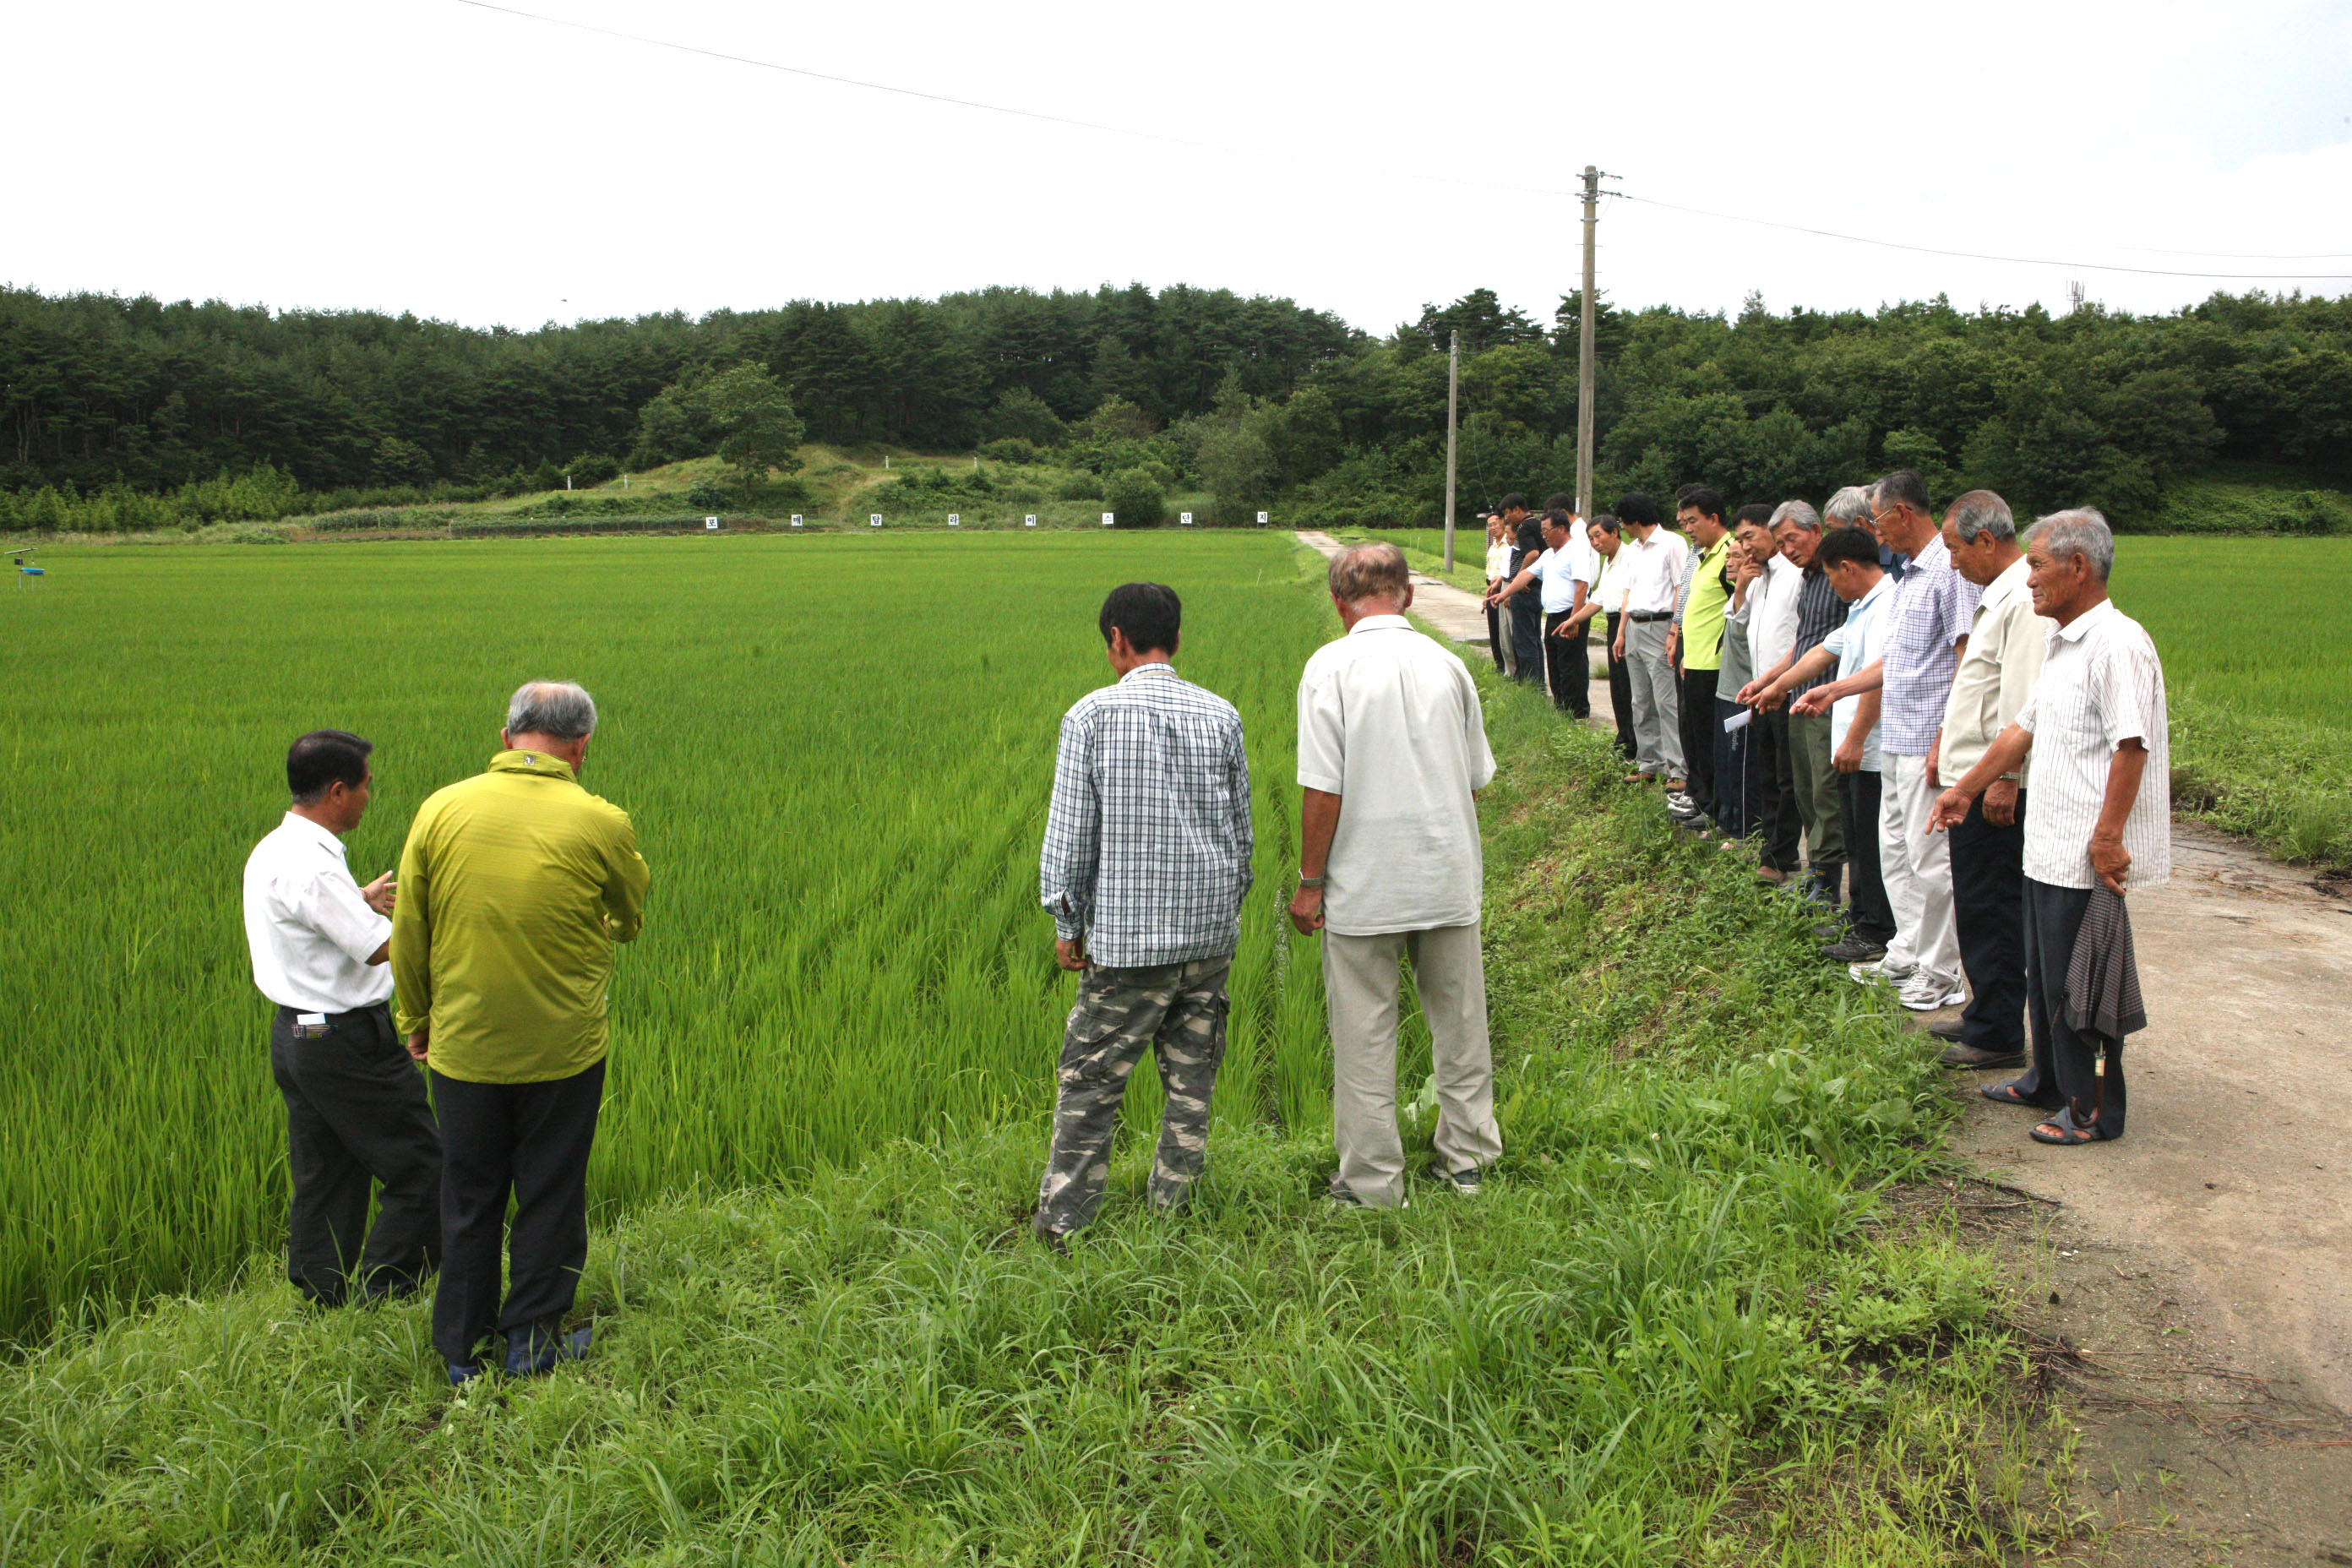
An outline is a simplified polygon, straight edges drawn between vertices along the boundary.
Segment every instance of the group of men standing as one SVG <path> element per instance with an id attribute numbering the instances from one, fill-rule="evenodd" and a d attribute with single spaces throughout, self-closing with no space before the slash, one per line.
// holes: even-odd
<path id="1" fill-rule="evenodd" d="M 1937 518 L 1919 474 L 1900 470 L 1833 494 L 1820 511 L 1800 499 L 1727 512 L 1722 496 L 1703 483 L 1682 487 L 1671 528 L 1650 496 L 1633 492 L 1589 523 L 1558 509 L 1545 519 L 1556 562 L 1489 559 L 1489 608 L 1506 616 L 1549 567 L 1578 577 L 1577 613 L 1605 617 L 1608 677 L 1629 783 L 1664 782 L 1669 812 L 1692 830 L 1754 843 L 1762 881 L 1796 887 L 1823 909 L 1822 954 L 1864 982 L 1885 980 L 1913 1012 L 1964 1011 L 1930 1027 L 1951 1067 L 2025 1068 L 2021 1078 L 1984 1088 L 1989 1099 L 2058 1112 L 2033 1131 L 2044 1142 L 2078 1143 L 2121 1136 L 2126 1117 L 2120 1038 L 2145 1019 L 2126 1006 L 2091 1030 L 2085 990 L 2132 973 L 2121 895 L 2169 874 L 2168 752 L 2161 665 L 2146 633 L 2105 597 L 2115 543 L 2103 518 L 2087 507 L 2048 515 L 2023 539 L 2005 500 L 1987 489 L 1958 495 Z M 2040 788 L 2027 790 L 2028 762 L 2038 755 Z"/>
<path id="2" fill-rule="evenodd" d="M 495 1340 L 509 1374 L 533 1375 L 587 1352 L 591 1331 L 563 1329 L 587 1256 L 585 1173 L 602 1100 L 613 946 L 638 935 L 649 876 L 626 815 L 577 784 L 597 721 L 593 700 L 575 684 L 533 681 L 513 694 L 499 750 L 484 773 L 436 792 L 412 823 L 398 868 L 361 888 L 348 869 L 341 837 L 360 826 L 373 795 L 372 742 L 348 731 L 314 731 L 293 742 L 286 763 L 291 803 L 280 825 L 258 843 L 244 869 L 244 913 L 256 985 L 274 1005 L 271 1067 L 287 1108 L 292 1182 L 288 1270 L 298 1289 L 322 1305 L 411 1294 L 437 1268 L 433 1334 L 454 1384 L 477 1377 Z M 382 1194 L 374 1226 L 367 1224 L 372 1183 Z"/>

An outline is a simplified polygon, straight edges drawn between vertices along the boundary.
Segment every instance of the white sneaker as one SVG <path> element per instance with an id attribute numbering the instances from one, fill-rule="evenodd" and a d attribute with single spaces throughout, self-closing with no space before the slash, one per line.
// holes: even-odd
<path id="1" fill-rule="evenodd" d="M 1848 973 L 1854 982 L 1865 984 L 1883 980 L 1899 988 L 1910 981 L 1915 973 L 1915 966 L 1890 968 L 1883 959 L 1869 963 L 1859 963 L 1849 965 Z"/>
<path id="2" fill-rule="evenodd" d="M 1904 1006 L 1915 1012 L 1931 1012 L 1964 1004 L 1967 1000 L 1966 987 L 1958 981 L 1942 980 L 1926 973 L 1916 973 L 1900 990 L 1899 999 Z"/>

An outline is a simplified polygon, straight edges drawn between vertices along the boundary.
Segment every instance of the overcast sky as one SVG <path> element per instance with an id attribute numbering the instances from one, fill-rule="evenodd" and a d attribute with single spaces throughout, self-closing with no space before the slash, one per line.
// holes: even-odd
<path id="1" fill-rule="evenodd" d="M 1629 196 L 1927 247 L 2047 259 L 2023 266 L 1907 253 L 1612 200 L 1602 206 L 1601 286 L 1617 302 L 1733 310 L 1754 289 L 1775 309 L 1859 307 L 1945 292 L 1958 305 L 2063 303 L 2071 279 L 2112 307 L 2168 310 L 2223 288 L 2352 291 L 2352 279 L 2258 282 L 2091 270 L 2084 262 L 2193 272 L 2352 275 L 2352 5 L 2341 0 L 1862 5 L 1291 3 L 759 5 L 741 0 L 514 0 L 527 11 L 812 70 L 1211 144 L 1181 145 L 896 96 L 623 40 L 447 0 L 224 0 L 212 5 L 86 1 L 15 12 L 8 23 L 13 142 L 0 279 L 20 285 L 315 308 L 366 307 L 488 324 L 941 292 L 1002 282 L 1043 289 L 1182 282 L 1294 297 L 1378 333 L 1482 284 L 1543 320 L 1578 277 L 1577 207 L 1566 193 L 1593 162 Z"/>

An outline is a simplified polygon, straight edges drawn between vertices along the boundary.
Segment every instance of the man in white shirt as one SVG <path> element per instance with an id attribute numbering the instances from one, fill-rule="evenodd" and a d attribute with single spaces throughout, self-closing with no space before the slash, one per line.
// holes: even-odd
<path id="1" fill-rule="evenodd" d="M 1818 542 L 1820 516 L 1809 503 L 1792 499 L 1776 506 L 1765 526 L 1770 549 L 1762 584 L 1750 591 L 1749 634 L 1752 679 L 1759 679 L 1789 664 L 1795 646 L 1804 572 L 1778 544 L 1784 523 L 1801 525 Z M 1796 784 L 1789 714 L 1784 702 L 1757 712 L 1751 743 L 1764 794 L 1759 818 L 1759 867 L 1771 878 L 1784 879 L 1802 869 L 1801 847 L 1804 826 Z"/>
<path id="2" fill-rule="evenodd" d="M 2072 1147 L 2124 1136 L 2126 1105 L 2120 1038 L 2108 1046 L 2070 1024 L 2066 977 L 2095 888 L 2118 896 L 2167 880 L 2170 867 L 2168 720 L 2161 664 L 2145 628 L 2116 608 L 2106 595 L 2114 552 L 2113 536 L 2097 510 L 2083 508 L 2053 514 L 2036 523 L 2028 547 L 2030 589 L 2036 612 L 2053 620 L 2041 678 L 2014 721 L 1936 804 L 1930 827 L 1948 829 L 1968 819 L 1972 804 L 1997 781 L 2033 761 L 2021 856 L 2032 1060 L 2023 1076 L 1980 1091 L 1998 1102 L 2057 1111 L 2031 1131 L 2035 1141 Z"/>
<path id="3" fill-rule="evenodd" d="M 1590 667 L 1583 635 L 1585 618 L 1578 617 L 1598 574 L 1598 557 L 1588 545 L 1580 548 L 1576 536 L 1582 525 L 1569 513 L 1556 510 L 1546 513 L 1542 527 L 1546 548 L 1515 577 L 1496 587 L 1487 598 L 1490 609 L 1519 594 L 1536 593 L 1543 616 L 1546 685 L 1555 707 L 1572 713 L 1580 720 L 1589 717 Z"/>
<path id="4" fill-rule="evenodd" d="M 1633 723 L 1629 678 L 1625 665 L 1616 653 L 1617 635 L 1621 626 L 1623 597 L 1622 574 L 1615 568 L 1622 556 L 1621 523 L 1613 514 L 1601 512 L 1587 526 L 1586 536 L 1598 565 L 1594 584 L 1582 609 L 1571 616 L 1571 622 L 1602 616 L 1602 648 L 1618 748 L 1627 763 L 1634 762 L 1639 754 Z"/>
<path id="5" fill-rule="evenodd" d="M 1614 566 L 1624 581 L 1624 615 L 1612 653 L 1626 663 L 1637 748 L 1635 771 L 1626 781 L 1644 784 L 1664 775 L 1671 792 L 1685 788 L 1685 761 L 1680 742 L 1678 679 L 1668 658 L 1667 644 L 1689 547 L 1681 536 L 1661 527 L 1657 505 L 1648 495 L 1637 491 L 1620 498 L 1615 511 L 1624 537 Z"/>
<path id="6" fill-rule="evenodd" d="M 1496 1121 L 1481 947 L 1482 854 L 1474 795 L 1495 773 L 1475 687 L 1462 661 L 1403 618 L 1413 596 L 1405 557 L 1386 542 L 1349 546 L 1331 560 L 1328 585 L 1347 634 L 1309 658 L 1298 689 L 1298 780 L 1303 795 L 1299 887 L 1289 910 L 1297 931 L 1323 932 L 1323 963 L 1335 1066 L 1336 1202 L 1376 1208 L 1405 1205 L 1404 1160 L 1394 1112 L 1400 959 L 1411 963 L 1431 1036 L 1439 1108 L 1433 1173 L 1455 1192 L 1473 1194 L 1503 1146 Z"/>
<path id="7" fill-rule="evenodd" d="M 1955 923 L 1971 996 L 1960 1019 L 1929 1026 L 1928 1034 L 1949 1043 L 1940 1058 L 1947 1066 L 1979 1068 L 2023 1066 L 2027 1056 L 2021 802 L 2030 763 L 1990 784 L 1965 819 L 1949 829 Z M 2035 613 L 2027 579 L 2030 573 L 2009 507 L 1995 492 L 1978 489 L 1955 500 L 1943 524 L 1943 540 L 1958 574 L 1982 589 L 1930 758 L 1930 772 L 1942 778 L 1962 777 L 2020 713 L 2040 677 L 2052 623 Z"/>
<path id="8" fill-rule="evenodd" d="M 291 804 L 281 824 L 259 842 L 244 868 L 243 910 L 256 984 L 275 1005 L 270 1066 L 287 1106 L 292 1194 L 289 1246 L 289 1278 L 311 1300 L 333 1306 L 357 1289 L 368 1299 L 410 1293 L 439 1261 L 441 1147 L 423 1080 L 387 1009 L 394 981 L 387 963 L 396 889 L 389 871 L 361 889 L 347 868 L 341 837 L 358 827 L 372 797 L 371 742 L 346 731 L 320 730 L 296 740 L 286 761 Z M 366 1224 L 372 1181 L 383 1188 L 373 1230 Z"/>

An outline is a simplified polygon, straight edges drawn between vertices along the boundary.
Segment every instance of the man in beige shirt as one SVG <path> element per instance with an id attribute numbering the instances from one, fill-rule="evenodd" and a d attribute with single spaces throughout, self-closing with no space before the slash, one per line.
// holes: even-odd
<path id="1" fill-rule="evenodd" d="M 2009 506 L 1996 493 L 1977 489 L 1957 498 L 1946 514 L 1942 536 L 1958 574 L 1983 589 L 1927 762 L 1931 788 L 1964 775 L 2021 710 L 2040 675 L 2052 622 L 2035 613 L 2027 580 L 2029 569 Z M 1955 922 L 1971 998 L 1958 1020 L 1929 1026 L 1928 1033 L 1948 1042 L 1941 1058 L 1947 1066 L 1988 1068 L 2022 1065 L 2025 1058 L 2026 957 L 2022 863 L 2026 763 L 1992 783 L 1949 833 Z"/>

